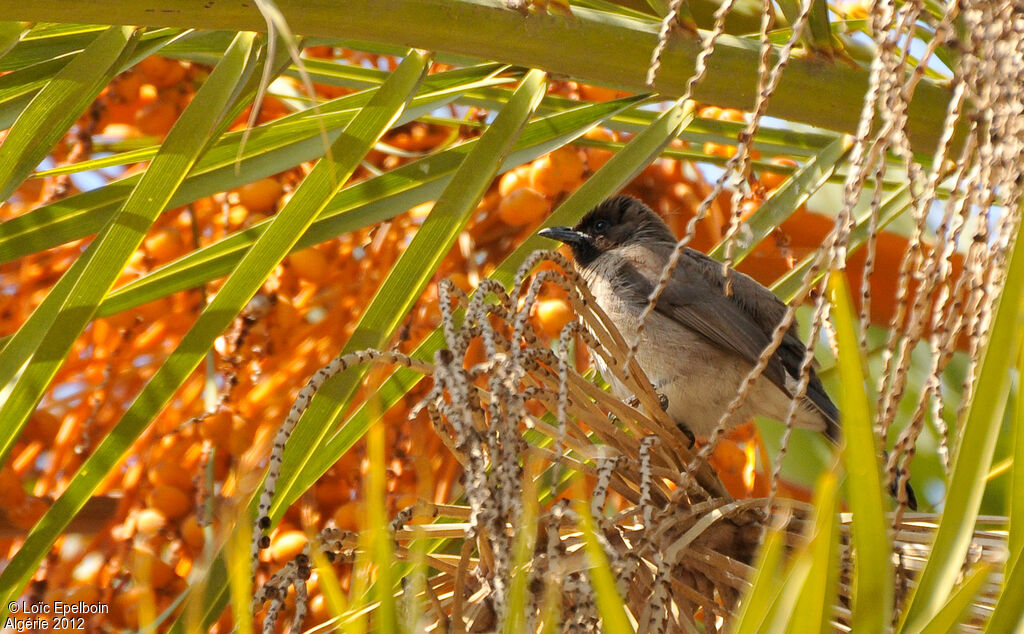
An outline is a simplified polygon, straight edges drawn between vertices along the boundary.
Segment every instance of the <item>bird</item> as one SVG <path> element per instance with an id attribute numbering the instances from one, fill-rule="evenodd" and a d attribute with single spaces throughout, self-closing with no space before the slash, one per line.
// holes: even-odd
<path id="1" fill-rule="evenodd" d="M 759 282 L 731 268 L 726 272 L 723 264 L 694 249 L 684 247 L 669 281 L 645 323 L 635 358 L 662 399 L 667 414 L 675 423 L 695 436 L 708 437 L 718 424 L 745 379 L 758 360 L 787 311 L 787 305 Z M 628 341 L 638 332 L 640 318 L 678 240 L 660 216 L 639 199 L 619 194 L 595 206 L 574 228 L 559 226 L 542 229 L 538 235 L 569 245 L 575 266 L 593 297 Z M 730 422 L 734 425 L 759 415 L 785 422 L 798 385 L 806 348 L 799 336 L 795 319 Z M 793 425 L 822 433 L 836 445 L 841 437 L 839 412 L 812 366 L 808 368 L 808 383 L 795 411 Z M 608 371 L 598 355 L 594 357 L 599 370 L 618 399 L 632 399 L 631 391 Z M 913 509 L 917 502 L 908 486 Z"/>
<path id="2" fill-rule="evenodd" d="M 746 376 L 757 361 L 788 307 L 764 286 L 738 271 L 730 270 L 731 292 L 726 291 L 727 278 L 721 263 L 696 250 L 684 247 L 679 261 L 644 328 L 635 357 L 659 393 L 667 397 L 667 415 L 699 437 L 711 434 Z M 542 230 L 539 235 L 566 243 L 571 249 L 575 266 L 596 300 L 627 339 L 638 330 L 641 315 L 677 242 L 669 226 L 652 210 L 637 198 L 621 195 L 610 198 L 591 210 L 574 228 L 553 227 Z M 740 422 L 758 414 L 785 421 L 797 383 L 806 347 L 797 335 L 795 321 L 733 419 Z M 808 385 L 794 421 L 797 426 L 823 432 L 832 440 L 839 440 L 838 411 L 811 367 Z M 604 368 L 599 368 L 618 398 L 629 398 L 628 390 Z"/>

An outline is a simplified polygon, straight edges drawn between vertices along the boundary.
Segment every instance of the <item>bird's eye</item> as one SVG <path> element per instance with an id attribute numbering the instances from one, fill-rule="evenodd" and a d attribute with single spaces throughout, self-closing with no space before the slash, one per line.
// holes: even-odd
<path id="1" fill-rule="evenodd" d="M 602 219 L 595 222 L 594 227 L 594 232 L 601 233 L 608 229 L 609 224 L 608 221 Z"/>

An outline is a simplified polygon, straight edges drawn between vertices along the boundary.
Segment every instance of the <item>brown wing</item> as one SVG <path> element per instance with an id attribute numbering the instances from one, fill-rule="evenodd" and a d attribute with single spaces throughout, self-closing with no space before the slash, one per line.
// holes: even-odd
<path id="1" fill-rule="evenodd" d="M 733 293 L 727 296 L 724 292 L 724 277 L 721 264 L 694 250 L 686 249 L 673 273 L 672 279 L 654 309 L 696 332 L 723 349 L 730 350 L 753 365 L 770 342 L 772 333 L 784 315 L 787 307 L 773 293 L 742 273 L 733 271 Z M 787 394 L 791 394 L 787 386 L 787 375 L 794 379 L 798 378 L 805 348 L 792 326 L 784 336 L 781 344 L 769 360 L 763 375 Z M 838 412 L 812 368 L 806 395 L 827 421 L 826 434 L 835 441 L 839 438 Z M 645 304 L 653 286 L 646 276 L 638 275 L 645 283 L 635 285 Z"/>
<path id="2" fill-rule="evenodd" d="M 703 336 L 721 348 L 733 352 L 753 365 L 770 342 L 770 328 L 765 328 L 736 298 L 724 294 L 721 281 L 709 275 L 685 253 L 674 273 L 672 279 L 654 309 Z M 786 393 L 785 369 L 776 353 L 769 361 L 763 375 Z"/>

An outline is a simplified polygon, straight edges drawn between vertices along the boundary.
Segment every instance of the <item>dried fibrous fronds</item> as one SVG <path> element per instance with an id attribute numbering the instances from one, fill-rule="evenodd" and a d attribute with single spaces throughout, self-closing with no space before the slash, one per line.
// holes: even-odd
<path id="1" fill-rule="evenodd" d="M 298 399 L 278 437 L 262 502 L 256 544 L 265 544 L 269 505 L 290 423 L 302 412 L 316 387 L 331 374 L 357 361 L 407 364 L 433 377 L 433 387 L 416 409 L 427 412 L 432 425 L 464 467 L 462 505 L 443 506 L 424 503 L 398 513 L 387 529 L 396 543 L 398 558 L 416 561 L 409 542 L 415 539 L 449 540 L 462 546 L 420 555 L 430 573 L 413 598 L 429 612 L 425 620 L 471 631 L 494 631 L 512 619 L 534 632 L 555 622 L 566 632 L 601 630 L 578 513 L 586 509 L 595 518 L 596 536 L 605 552 L 629 617 L 645 632 L 686 632 L 718 630 L 729 622 L 737 602 L 749 585 L 750 565 L 766 524 L 782 509 L 770 499 L 734 500 L 684 435 L 665 416 L 658 397 L 634 361 L 626 373 L 626 344 L 558 253 L 538 252 L 523 265 L 510 295 L 499 284 L 485 279 L 471 299 L 445 279 L 439 284 L 446 345 L 429 364 L 392 353 L 371 351 L 339 358 L 315 376 Z M 578 317 L 552 345 L 541 342 L 528 316 L 544 283 L 563 287 Z M 308 550 L 267 581 L 255 600 L 270 603 L 264 630 L 272 632 L 289 586 L 295 587 L 298 605 L 311 561 Z M 575 343 L 602 357 L 616 377 L 636 392 L 631 402 L 620 402 L 581 375 L 568 354 Z M 904 592 L 917 571 L 928 525 L 917 521 L 902 525 L 896 537 Z M 566 473 L 589 482 L 582 507 L 562 498 L 527 513 L 538 490 L 556 496 Z M 314 548 L 350 562 L 358 540 L 329 527 Z M 785 505 L 786 528 L 793 544 L 802 536 L 811 507 L 795 502 Z M 1004 555 L 998 539 L 980 540 L 974 556 L 996 559 Z M 836 598 L 837 626 L 847 623 L 847 584 Z M 525 600 L 512 601 L 513 579 L 526 574 Z M 543 259 L 554 259 L 564 271 L 542 270 L 531 277 L 528 272 Z M 466 353 L 478 338 L 486 351 L 483 362 L 471 362 Z M 424 511 L 447 522 L 412 526 L 413 517 Z M 533 544 L 527 557 L 517 556 L 516 543 L 524 539 Z M 510 613 L 512 605 L 521 605 L 523 613 Z M 296 625 L 304 609 L 296 607 Z"/>
<path id="2" fill-rule="evenodd" d="M 435 515 L 455 516 L 459 523 L 415 528 L 430 537 L 463 540 L 462 558 L 427 555 L 428 566 L 441 572 L 428 583 L 441 611 L 433 619 L 462 619 L 468 629 L 491 629 L 508 619 L 510 580 L 518 574 L 530 575 L 526 620 L 535 627 L 547 618 L 543 599 L 550 583 L 561 593 L 559 621 L 571 629 L 596 629 L 599 623 L 576 517 L 578 510 L 563 500 L 541 511 L 534 526 L 523 526 L 524 509 L 523 490 L 536 490 L 523 465 L 534 460 L 548 472 L 536 478 L 557 485 L 561 475 L 573 474 L 593 482 L 587 503 L 598 524 L 600 538 L 634 617 L 666 631 L 684 626 L 690 630 L 696 607 L 724 618 L 744 587 L 743 575 L 732 572 L 749 562 L 760 538 L 764 501 L 733 501 L 708 465 L 691 452 L 689 439 L 663 413 L 660 400 L 634 361 L 626 373 L 624 341 L 579 282 L 569 264 L 557 253 L 539 252 L 525 262 L 510 296 L 495 282 L 484 281 L 471 300 L 447 280 L 441 282 L 441 306 L 447 347 L 437 352 L 431 365 L 393 353 L 369 352 L 341 357 L 316 374 L 297 400 L 278 435 L 262 501 L 253 551 L 267 544 L 268 514 L 286 437 L 318 386 L 329 376 L 355 362 L 379 361 L 409 365 L 433 377 L 433 388 L 417 409 L 426 411 L 434 427 L 462 463 L 465 507 L 434 508 Z M 529 315 L 544 284 L 557 284 L 566 291 L 580 321 L 567 324 L 555 346 L 540 342 Z M 583 376 L 569 359 L 574 343 L 603 358 L 615 376 L 635 391 L 630 404 L 618 401 Z M 271 629 L 288 587 L 302 585 L 310 562 L 306 553 L 267 582 L 256 601 L 272 603 L 266 621 Z M 523 534 L 539 535 L 530 559 L 515 561 L 513 543 Z M 414 529 L 402 527 L 413 516 L 409 510 L 395 518 L 391 529 L 400 544 L 413 535 Z M 468 364 L 466 354 L 472 339 L 480 339 L 486 352 L 482 363 Z M 531 269 L 543 259 L 555 259 L 565 272 L 545 270 L 529 277 Z M 609 507 L 609 492 L 622 502 Z M 396 554 L 408 558 L 408 550 L 400 545 Z M 526 443 L 524 433 L 543 440 Z"/>

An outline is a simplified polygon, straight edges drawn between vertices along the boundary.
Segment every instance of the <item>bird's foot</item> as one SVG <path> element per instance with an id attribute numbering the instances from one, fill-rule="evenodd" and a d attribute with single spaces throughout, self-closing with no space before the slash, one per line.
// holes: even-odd
<path id="1" fill-rule="evenodd" d="M 675 429 L 679 429 L 690 443 L 689 447 L 686 449 L 693 449 L 693 447 L 697 442 L 697 438 L 686 424 L 687 423 L 678 422 Z M 656 391 L 653 393 L 657 394 L 657 405 L 661 407 L 663 412 L 669 412 L 669 397 L 661 392 Z"/>
<path id="2" fill-rule="evenodd" d="M 694 448 L 696 441 L 695 434 L 690 430 L 686 424 L 679 422 L 677 425 L 677 429 L 686 436 L 689 442 L 688 448 Z M 659 404 L 662 411 L 667 411 L 669 404 L 669 400 L 667 395 L 657 391 L 659 386 L 655 386 L 656 394 L 658 398 Z M 634 394 L 624 401 L 632 407 L 638 407 L 640 403 L 637 397 Z"/>
<path id="3" fill-rule="evenodd" d="M 677 423 L 677 429 L 683 433 L 687 437 L 689 444 L 688 448 L 691 449 L 695 446 L 696 442 L 696 438 L 694 433 L 683 423 Z"/>
<path id="4" fill-rule="evenodd" d="M 657 393 L 659 401 L 659 405 L 662 411 L 667 411 L 669 405 L 669 401 L 667 395 L 661 393 Z"/>
<path id="5" fill-rule="evenodd" d="M 668 398 L 666 395 L 656 392 L 659 401 L 659 405 L 662 411 L 667 411 L 668 405 Z M 632 395 L 623 401 L 631 407 L 638 408 L 640 405 L 640 400 L 636 395 Z"/>

